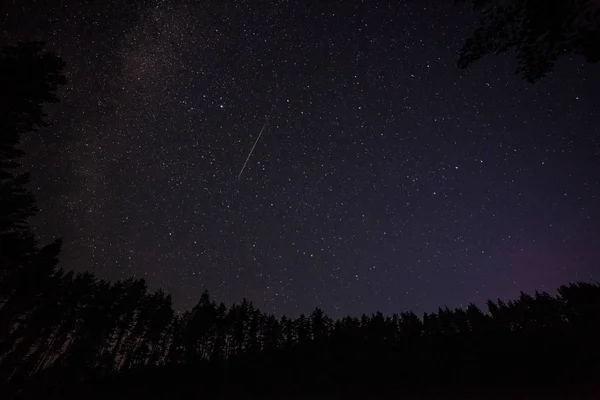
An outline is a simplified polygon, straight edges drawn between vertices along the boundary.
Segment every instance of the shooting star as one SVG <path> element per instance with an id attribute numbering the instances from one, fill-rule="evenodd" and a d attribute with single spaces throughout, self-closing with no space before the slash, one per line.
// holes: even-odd
<path id="1" fill-rule="evenodd" d="M 240 179 L 243 172 L 255 148 L 267 124 L 269 120 L 269 116 L 267 116 L 267 118 L 260 132 L 245 161 L 240 171 L 238 176 L 238 180 Z"/>

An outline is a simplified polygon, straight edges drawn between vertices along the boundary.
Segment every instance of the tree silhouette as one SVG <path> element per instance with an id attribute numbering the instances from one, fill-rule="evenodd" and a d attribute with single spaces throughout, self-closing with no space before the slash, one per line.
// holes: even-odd
<path id="1" fill-rule="evenodd" d="M 62 272 L 56 270 L 61 244 L 60 239 L 41 248 L 26 222 L 37 212 L 33 195 L 26 186 L 30 178 L 19 161 L 24 152 L 19 147 L 22 135 L 46 124 L 43 104 L 57 101 L 55 94 L 59 86 L 67 83 L 62 71 L 64 65 L 61 59 L 52 53 L 45 51 L 42 43 L 34 42 L 3 47 L 0 53 L 0 108 L 2 112 L 0 119 L 0 355 L 2 362 L 0 366 L 0 380 L 5 381 L 12 378 L 26 376 L 35 371 L 48 346 L 46 338 L 51 334 L 53 326 L 57 324 L 56 315 L 48 307 L 60 296 L 56 289 Z"/>
<path id="2" fill-rule="evenodd" d="M 141 280 L 134 280 L 130 278 L 122 282 L 115 283 L 113 290 L 117 291 L 117 298 L 113 307 L 113 317 L 115 320 L 114 330 L 111 334 L 114 344 L 110 350 L 111 355 L 109 359 L 113 366 L 108 369 L 117 369 L 120 363 L 124 358 L 127 353 L 126 346 L 126 341 L 131 335 L 135 320 L 142 303 L 145 298 L 147 289 L 145 281 Z"/>
<path id="3" fill-rule="evenodd" d="M 21 135 L 47 125 L 45 119 L 46 115 L 43 109 L 44 104 L 58 102 L 56 92 L 60 86 L 68 83 L 62 71 L 65 65 L 61 58 L 50 52 L 46 51 L 43 42 L 24 42 L 14 46 L 3 46 L 0 53 L 0 86 L 2 90 L 0 94 L 0 107 L 3 111 L 0 126 L 0 159 L 2 168 L 6 168 L 8 160 L 14 159 L 24 153 L 18 147 L 21 139 Z"/>
<path id="4" fill-rule="evenodd" d="M 211 301 L 208 292 L 204 292 L 193 309 L 179 316 L 174 316 L 170 297 L 161 291 L 147 293 L 145 281 L 129 279 L 112 284 L 96 279 L 90 274 L 65 274 L 57 270 L 38 291 L 43 294 L 19 320 L 18 326 L 3 341 L 7 346 L 0 357 L 0 371 L 3 379 L 21 387 L 37 377 L 58 377 L 66 384 L 74 381 L 91 382 L 97 378 L 115 373 L 178 366 L 201 369 L 204 362 L 219 361 L 210 368 L 226 369 L 236 384 L 253 385 L 255 377 L 267 372 L 289 386 L 294 378 L 317 383 L 321 389 L 327 384 L 344 385 L 349 376 L 356 381 L 372 382 L 377 387 L 399 381 L 407 392 L 423 384 L 445 387 L 459 383 L 468 385 L 465 376 L 476 380 L 479 385 L 499 384 L 507 379 L 520 384 L 546 381 L 551 376 L 569 376 L 599 367 L 600 348 L 597 344 L 600 312 L 600 285 L 579 283 L 561 287 L 557 297 L 544 292 L 531 296 L 524 293 L 512 301 L 488 301 L 488 315 L 471 303 L 466 309 L 439 308 L 436 313 L 426 313 L 422 320 L 410 311 L 388 317 L 380 313 L 332 320 L 318 307 L 309 317 L 301 315 L 295 319 L 263 314 L 246 299 L 228 309 Z M 522 360 L 508 370 L 504 366 L 512 361 Z M 294 371 L 292 375 L 281 375 L 280 370 Z M 252 390 L 265 390 L 259 384 Z M 204 382 L 213 386 L 217 380 Z"/>
<path id="5" fill-rule="evenodd" d="M 562 57 L 569 55 L 582 55 L 590 64 L 600 61 L 600 3 L 596 0 L 513 0 L 502 2 L 491 0 L 455 0 L 455 2 L 468 2 L 481 14 L 480 27 L 475 30 L 472 37 L 466 40 L 459 54 L 458 65 L 463 69 L 488 54 L 500 54 L 514 49 L 518 62 L 518 73 L 530 82 L 535 82 L 551 71 L 556 61 Z"/>
<path id="6" fill-rule="evenodd" d="M 4 335 L 17 313 L 25 310 L 14 309 L 15 304 L 9 302 L 9 298 L 16 296 L 24 296 L 23 290 L 32 290 L 23 288 L 22 280 L 31 276 L 31 270 L 47 259 L 52 263 L 60 244 L 56 242 L 40 253 L 37 242 L 26 221 L 37 212 L 33 195 L 26 187 L 30 176 L 25 173 L 19 159 L 24 153 L 19 147 L 22 135 L 46 125 L 43 104 L 58 101 L 55 94 L 59 86 L 67 83 L 62 71 L 64 64 L 61 59 L 52 53 L 45 51 L 42 43 L 30 42 L 17 45 L 3 47 L 0 53 L 0 105 L 2 112 L 0 119 L 0 250 L 0 300 L 1 312 L 0 335 Z"/>
<path id="7" fill-rule="evenodd" d="M 221 302 L 217 308 L 216 308 L 214 316 L 215 322 L 215 334 L 212 352 L 209 358 L 213 361 L 221 361 L 225 359 L 227 355 L 227 351 L 226 347 L 228 338 L 227 336 L 228 332 L 228 328 L 227 310 L 226 306 Z"/>

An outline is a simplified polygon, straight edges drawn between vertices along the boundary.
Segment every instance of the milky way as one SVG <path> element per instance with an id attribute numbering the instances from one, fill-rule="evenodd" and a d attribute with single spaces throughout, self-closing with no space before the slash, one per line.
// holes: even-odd
<path id="1" fill-rule="evenodd" d="M 600 227 L 600 70 L 576 58 L 561 61 L 553 74 L 532 86 L 515 76 L 516 63 L 510 54 L 487 58 L 466 71 L 456 68 L 457 51 L 476 25 L 467 9 L 440 2 L 390 2 L 184 1 L 108 2 L 56 1 L 54 6 L 29 0 L 2 5 L 2 24 L 7 42 L 28 38 L 43 40 L 66 61 L 70 86 L 60 93 L 61 103 L 49 109 L 52 126 L 28 137 L 33 187 L 42 211 L 33 222 L 42 241 L 59 235 L 66 240 L 61 262 L 65 269 L 94 272 L 101 278 L 114 280 L 133 276 L 146 278 L 150 286 L 172 292 L 177 309 L 191 307 L 206 288 L 216 300 L 228 303 L 247 297 L 263 310 L 294 315 L 320 307 L 333 316 L 366 312 L 432 311 L 440 305 L 458 306 L 491 298 L 515 297 L 519 291 L 548 290 L 568 281 L 599 279 Z M 239 181 L 237 175 L 268 115 L 270 121 Z"/>

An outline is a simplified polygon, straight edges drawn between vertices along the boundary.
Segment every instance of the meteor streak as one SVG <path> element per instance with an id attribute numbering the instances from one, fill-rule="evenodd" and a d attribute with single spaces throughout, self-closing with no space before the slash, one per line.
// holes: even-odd
<path id="1" fill-rule="evenodd" d="M 269 120 L 268 116 L 259 134 L 250 151 L 240 171 L 238 176 L 238 180 L 240 179 L 243 172 L 254 150 L 254 149 L 258 142 Z"/>

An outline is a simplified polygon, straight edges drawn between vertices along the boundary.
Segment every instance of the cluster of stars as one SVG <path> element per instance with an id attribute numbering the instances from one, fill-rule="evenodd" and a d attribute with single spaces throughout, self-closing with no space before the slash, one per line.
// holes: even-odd
<path id="1" fill-rule="evenodd" d="M 115 2 L 99 10 L 79 2 L 64 2 L 69 11 L 46 9 L 32 0 L 11 6 L 10 13 L 28 14 L 32 25 L 6 26 L 7 37 L 43 39 L 65 59 L 71 84 L 60 96 L 63 102 L 49 110 L 53 125 L 28 140 L 35 191 L 43 210 L 34 222 L 41 237 L 63 236 L 66 242 L 61 261 L 66 269 L 95 272 L 99 277 L 115 280 L 137 275 L 173 294 L 176 308 L 192 307 L 205 287 L 217 300 L 229 303 L 247 297 L 263 310 L 292 315 L 307 313 L 318 305 L 334 316 L 367 312 L 431 311 L 444 304 L 452 306 L 517 295 L 519 290 L 550 289 L 569 280 L 594 280 L 600 245 L 597 220 L 600 215 L 598 100 L 600 82 L 593 77 L 599 72 L 572 59 L 534 87 L 518 79 L 508 57 L 485 60 L 466 72 L 455 67 L 456 52 L 475 23 L 464 9 L 443 3 L 422 7 L 415 3 L 234 1 L 230 2 L 152 1 L 135 4 Z M 240 180 L 237 175 L 267 116 L 271 119 Z M 69 14 L 69 25 L 57 17 Z"/>

